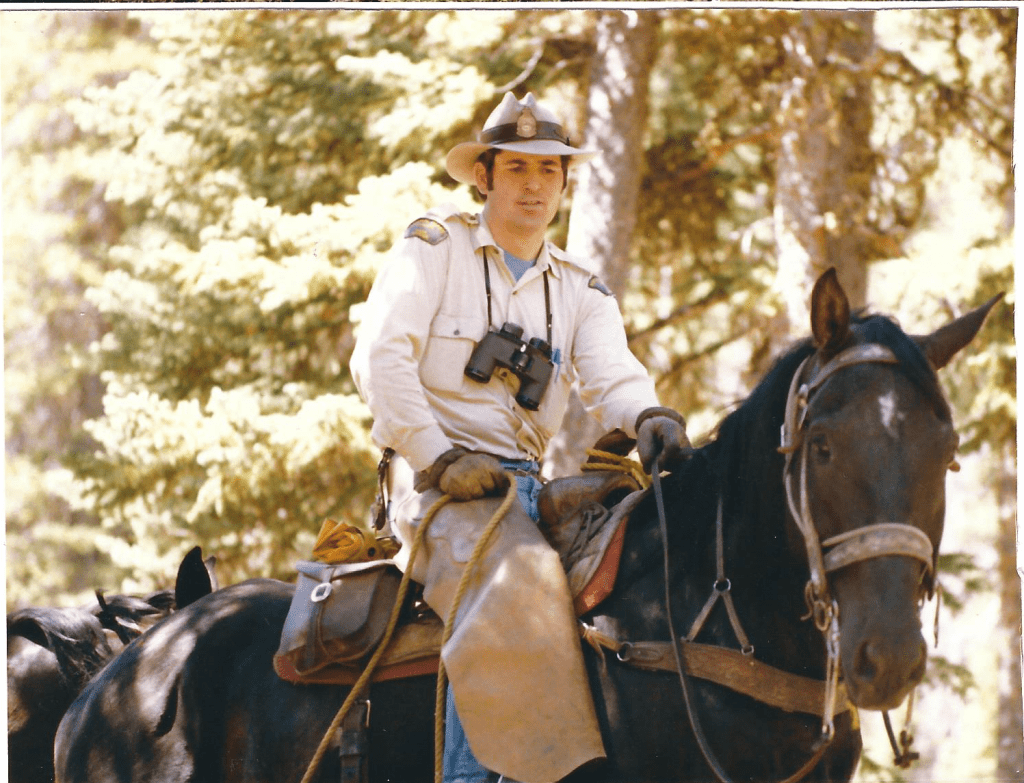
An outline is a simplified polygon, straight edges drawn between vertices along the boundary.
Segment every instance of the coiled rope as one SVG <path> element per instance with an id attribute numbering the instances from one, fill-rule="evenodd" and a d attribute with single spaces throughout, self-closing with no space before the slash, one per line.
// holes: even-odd
<path id="1" fill-rule="evenodd" d="M 651 480 L 638 461 L 615 453 L 596 449 L 588 449 L 586 453 L 591 458 L 580 466 L 582 471 L 590 471 L 607 470 L 629 474 L 643 490 L 651 486 Z"/>

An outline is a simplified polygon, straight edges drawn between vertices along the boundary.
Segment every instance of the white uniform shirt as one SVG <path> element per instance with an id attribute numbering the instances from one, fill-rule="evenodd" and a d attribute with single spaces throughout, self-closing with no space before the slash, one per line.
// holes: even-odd
<path id="1" fill-rule="evenodd" d="M 372 436 L 378 447 L 391 447 L 416 470 L 424 470 L 453 445 L 512 459 L 541 459 L 549 441 L 561 425 L 573 381 L 578 380 L 581 400 L 607 432 L 618 427 L 635 437 L 634 422 L 641 411 L 658 404 L 652 379 L 628 348 L 618 304 L 595 276 L 550 242 L 546 242 L 534 266 L 516 283 L 484 221 L 447 205 L 426 214 L 438 224 L 432 231 L 402 239 L 373 284 L 351 362 L 352 377 L 374 418 Z M 544 272 L 548 271 L 552 321 L 552 349 L 557 363 L 538 410 L 532 413 L 515 402 L 520 380 L 508 369 L 496 368 L 489 383 L 480 383 L 463 374 L 470 355 L 489 328 L 499 329 L 507 321 L 523 327 L 522 339 L 547 338 Z M 489 261 L 492 321 L 488 323 L 483 254 Z"/>

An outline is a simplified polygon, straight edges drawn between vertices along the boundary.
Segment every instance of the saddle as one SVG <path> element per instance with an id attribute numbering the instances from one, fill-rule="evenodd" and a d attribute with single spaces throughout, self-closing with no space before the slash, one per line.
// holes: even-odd
<path id="1" fill-rule="evenodd" d="M 291 683 L 354 684 L 382 636 L 392 607 L 384 597 L 394 595 L 399 573 L 391 560 L 378 560 L 372 563 L 300 564 L 296 597 L 286 620 L 281 646 L 273 661 L 276 674 Z M 588 470 L 581 475 L 556 479 L 544 485 L 538 498 L 539 528 L 557 553 L 566 572 L 578 617 L 596 607 L 612 591 L 622 549 L 626 520 L 643 493 L 636 477 L 620 470 Z M 444 625 L 438 616 L 414 595 L 407 603 L 387 649 L 374 671 L 373 682 L 437 673 Z M 319 602 L 310 597 L 324 596 Z"/>

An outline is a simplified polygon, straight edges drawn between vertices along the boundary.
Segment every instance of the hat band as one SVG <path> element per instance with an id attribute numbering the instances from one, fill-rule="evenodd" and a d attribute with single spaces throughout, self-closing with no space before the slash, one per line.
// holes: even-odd
<path id="1" fill-rule="evenodd" d="M 554 140 L 570 146 L 569 138 L 564 133 L 561 126 L 556 123 L 540 121 L 536 123 L 536 133 L 528 138 L 519 135 L 517 123 L 504 124 L 481 132 L 480 142 L 489 145 L 521 141 Z"/>

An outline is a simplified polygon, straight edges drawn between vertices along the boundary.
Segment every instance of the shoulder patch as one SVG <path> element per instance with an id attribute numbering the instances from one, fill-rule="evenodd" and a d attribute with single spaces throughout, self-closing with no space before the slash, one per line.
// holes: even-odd
<path id="1" fill-rule="evenodd" d="M 436 245 L 443 241 L 448 235 L 447 228 L 441 223 L 435 220 L 428 218 L 419 218 L 408 226 L 404 234 L 404 238 L 418 238 L 432 245 Z"/>
<path id="2" fill-rule="evenodd" d="M 612 291 L 595 275 L 591 275 L 588 284 L 589 287 L 598 291 L 607 296 L 613 296 Z"/>

